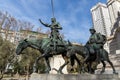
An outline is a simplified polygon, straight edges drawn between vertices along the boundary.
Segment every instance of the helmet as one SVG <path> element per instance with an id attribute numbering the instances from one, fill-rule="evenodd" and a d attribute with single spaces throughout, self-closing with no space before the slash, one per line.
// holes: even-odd
<path id="1" fill-rule="evenodd" d="M 52 22 L 56 21 L 56 18 L 51 18 L 51 20 Z"/>
<path id="2" fill-rule="evenodd" d="M 90 30 L 94 30 L 96 33 L 96 29 L 95 31 L 94 27 L 92 27 L 88 30 L 92 31 Z"/>

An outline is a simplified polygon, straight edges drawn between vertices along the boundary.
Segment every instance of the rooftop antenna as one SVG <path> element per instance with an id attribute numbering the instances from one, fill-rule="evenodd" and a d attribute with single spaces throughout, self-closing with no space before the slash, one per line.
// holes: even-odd
<path id="1" fill-rule="evenodd" d="M 53 0 L 51 0 L 52 12 L 53 19 L 55 17 L 54 14 L 54 7 Z"/>

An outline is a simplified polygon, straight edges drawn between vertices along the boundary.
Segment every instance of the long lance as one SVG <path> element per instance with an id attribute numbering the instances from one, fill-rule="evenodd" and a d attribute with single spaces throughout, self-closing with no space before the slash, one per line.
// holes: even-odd
<path id="1" fill-rule="evenodd" d="M 53 18 L 54 16 L 54 9 L 53 0 L 51 0 L 52 12 Z"/>

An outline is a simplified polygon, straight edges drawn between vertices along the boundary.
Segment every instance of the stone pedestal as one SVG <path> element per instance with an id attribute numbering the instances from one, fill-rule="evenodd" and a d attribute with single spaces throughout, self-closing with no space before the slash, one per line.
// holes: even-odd
<path id="1" fill-rule="evenodd" d="M 30 78 L 30 80 L 120 80 L 120 79 L 119 75 L 109 74 L 102 74 L 104 75 L 96 74 L 93 75 L 89 74 L 63 74 L 65 75 L 59 74 L 32 74 Z"/>
<path id="2" fill-rule="evenodd" d="M 52 69 L 54 68 L 58 70 L 60 67 L 61 66 L 63 65 L 65 61 L 64 60 L 62 56 L 60 55 L 55 55 L 57 56 L 53 56 L 50 60 L 50 64 L 51 68 Z M 69 73 L 67 71 L 67 66 L 65 66 L 62 71 L 63 71 L 64 75 L 65 74 Z M 52 74 L 56 74 L 58 73 L 54 70 L 52 70 L 49 72 Z"/>

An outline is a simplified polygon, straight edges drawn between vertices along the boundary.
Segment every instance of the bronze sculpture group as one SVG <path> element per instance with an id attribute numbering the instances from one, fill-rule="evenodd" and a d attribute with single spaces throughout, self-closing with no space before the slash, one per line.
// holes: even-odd
<path id="1" fill-rule="evenodd" d="M 43 55 L 39 56 L 38 57 L 35 61 L 34 65 L 33 66 L 33 72 L 37 72 L 37 66 L 38 62 L 41 58 L 45 58 L 47 65 L 46 73 L 50 73 L 49 72 L 51 69 L 50 65 L 49 58 L 55 55 L 62 55 L 62 56 L 65 61 L 65 63 L 59 68 L 58 73 L 61 73 L 62 75 L 62 70 L 69 62 L 73 63 L 70 65 L 73 66 L 74 64 L 74 60 L 76 60 L 79 66 L 82 65 L 82 68 L 79 67 L 79 74 L 82 70 L 83 73 L 85 71 L 84 64 L 88 64 L 87 72 L 90 73 L 94 73 L 95 69 L 92 69 L 91 65 L 93 64 L 91 63 L 95 61 L 99 63 L 102 62 L 103 66 L 101 73 L 103 73 L 105 70 L 106 65 L 104 61 L 108 61 L 111 66 L 113 70 L 113 73 L 117 74 L 113 65 L 108 56 L 108 52 L 103 48 L 103 44 L 104 45 L 106 41 L 106 37 L 105 36 L 100 34 L 101 33 L 96 33 L 95 29 L 93 28 L 90 29 L 91 36 L 90 37 L 87 43 L 83 46 L 73 45 L 68 41 L 63 40 L 61 36 L 60 35 L 59 30 L 62 30 L 62 28 L 58 22 L 57 23 L 55 18 L 51 18 L 51 24 L 47 24 L 41 21 L 41 19 L 39 19 L 40 23 L 47 27 L 49 27 L 51 29 L 51 33 L 49 38 L 36 39 L 32 40 L 25 39 L 20 41 L 20 42 L 17 47 L 16 52 L 17 55 L 20 55 L 22 51 L 28 47 L 31 47 L 40 51 L 42 54 Z M 81 55 L 84 59 L 83 63 L 82 64 L 78 58 L 77 58 L 76 54 Z"/>

